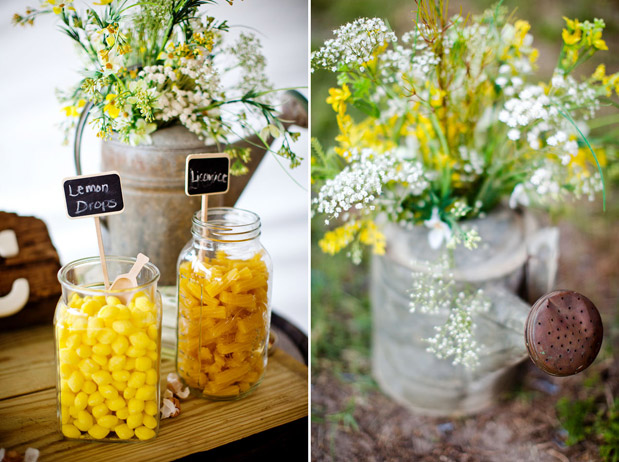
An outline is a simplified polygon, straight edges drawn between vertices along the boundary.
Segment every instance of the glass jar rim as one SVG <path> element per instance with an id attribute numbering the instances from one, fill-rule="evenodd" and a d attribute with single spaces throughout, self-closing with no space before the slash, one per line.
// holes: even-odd
<path id="1" fill-rule="evenodd" d="M 258 236 L 261 225 L 260 217 L 255 213 L 245 209 L 230 207 L 214 207 L 208 209 L 206 222 L 201 220 L 201 211 L 197 211 L 192 218 L 192 223 L 200 230 L 205 232 L 211 238 L 227 240 L 231 238 L 241 238 L 252 239 Z M 205 237 L 202 233 L 199 237 Z"/>
<path id="2" fill-rule="evenodd" d="M 103 288 L 87 287 L 75 284 L 69 280 L 67 276 L 69 271 L 84 265 L 95 263 L 101 264 L 101 260 L 99 256 L 93 256 L 72 261 L 62 266 L 57 275 L 60 284 L 74 291 L 85 292 L 89 292 L 95 295 L 106 295 L 121 294 L 129 291 L 133 292 L 145 289 L 157 283 L 160 277 L 160 270 L 150 261 L 145 264 L 142 270 L 146 268 L 151 271 L 152 276 L 148 281 L 130 289 L 112 290 Z M 126 257 L 122 256 L 106 255 L 105 259 L 108 264 L 112 262 L 121 263 L 126 263 L 132 266 L 136 262 L 136 257 Z"/>

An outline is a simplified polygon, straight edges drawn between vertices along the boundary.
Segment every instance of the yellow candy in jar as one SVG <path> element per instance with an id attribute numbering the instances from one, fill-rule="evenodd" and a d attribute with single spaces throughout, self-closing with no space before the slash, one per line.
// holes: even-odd
<path id="1" fill-rule="evenodd" d="M 82 297 L 74 292 L 70 297 L 68 306 L 59 307 L 59 314 L 56 321 L 56 333 L 58 353 L 58 372 L 60 379 L 58 398 L 61 408 L 62 434 L 69 438 L 85 438 L 100 439 L 109 438 L 146 440 L 154 437 L 158 421 L 158 406 L 156 402 L 158 395 L 158 342 L 159 338 L 158 317 L 155 305 L 145 293 L 136 294 L 126 307 L 117 297 Z M 146 401 L 149 413 L 144 413 Z"/>
<path id="2" fill-rule="evenodd" d="M 267 349 L 268 319 L 268 269 L 259 252 L 247 260 L 231 259 L 225 252 L 219 251 L 215 258 L 207 259 L 198 266 L 189 261 L 181 263 L 179 271 L 179 309 L 177 365 L 179 375 L 192 389 L 210 397 L 233 397 L 245 393 L 258 383 L 263 374 Z M 194 272 L 193 268 L 204 268 Z"/>

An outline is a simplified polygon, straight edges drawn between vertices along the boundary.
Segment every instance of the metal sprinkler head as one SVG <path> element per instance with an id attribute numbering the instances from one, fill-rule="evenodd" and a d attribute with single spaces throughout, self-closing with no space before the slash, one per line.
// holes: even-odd
<path id="1" fill-rule="evenodd" d="M 599 352 L 603 336 L 603 326 L 599 312 L 592 302 L 586 297 L 576 292 L 565 290 L 557 290 L 541 297 L 533 306 L 528 316 L 525 327 L 525 341 L 530 358 L 536 366 L 548 374 L 556 376 L 567 376 L 576 374 L 587 368 L 594 360 Z"/>

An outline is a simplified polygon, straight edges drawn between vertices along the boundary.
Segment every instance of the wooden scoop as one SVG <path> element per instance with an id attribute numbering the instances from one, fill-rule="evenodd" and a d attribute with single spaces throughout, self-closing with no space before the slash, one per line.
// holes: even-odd
<path id="1" fill-rule="evenodd" d="M 110 287 L 110 290 L 127 290 L 138 286 L 137 280 L 137 276 L 146 263 L 150 260 L 148 257 L 141 253 L 137 255 L 136 261 L 131 269 L 128 273 L 117 276 Z M 118 295 L 118 298 L 126 304 L 129 300 L 130 294 Z"/>

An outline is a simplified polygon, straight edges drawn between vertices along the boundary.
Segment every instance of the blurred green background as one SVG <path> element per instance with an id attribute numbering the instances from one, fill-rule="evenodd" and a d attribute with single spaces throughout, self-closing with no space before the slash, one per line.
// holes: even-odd
<path id="1" fill-rule="evenodd" d="M 333 256 L 323 254 L 316 243 L 326 230 L 320 216 L 312 220 L 311 321 L 312 363 L 312 458 L 318 460 L 325 458 L 344 460 L 355 453 L 346 444 L 354 446 L 354 434 L 365 433 L 375 439 L 376 435 L 363 429 L 363 414 L 375 411 L 366 399 L 378 390 L 371 376 L 370 360 L 371 320 L 368 292 L 369 252 L 365 256 L 361 265 L 355 267 L 344 253 Z M 619 257 L 615 237 L 619 231 L 619 164 L 606 170 L 608 199 L 607 212 L 602 213 L 601 196 L 594 202 L 567 203 L 564 208 L 550 217 L 561 228 L 561 255 L 558 284 L 588 294 L 599 303 L 607 329 L 606 348 L 597 363 L 613 362 L 617 373 L 618 342 L 619 319 L 615 314 L 619 299 Z M 556 0 L 520 1 L 510 0 L 503 3 L 516 17 L 530 22 L 535 46 L 540 52 L 537 76 L 545 80 L 551 76 L 560 50 L 564 16 L 581 19 L 604 18 L 606 25 L 604 36 L 610 51 L 601 52 L 578 69 L 578 73 L 591 74 L 599 63 L 606 63 L 607 74 L 619 72 L 619 2 L 615 0 Z M 411 29 L 416 5 L 412 0 L 311 0 L 312 25 L 311 48 L 317 50 L 336 28 L 359 17 L 381 17 L 387 20 L 398 36 Z M 554 414 L 555 406 L 562 426 L 580 434 L 580 438 L 568 440 L 572 443 L 590 438 L 590 454 L 597 454 L 598 438 L 584 430 L 586 421 L 594 414 L 593 397 L 603 392 L 598 375 L 605 374 L 597 368 L 580 375 L 576 386 L 584 404 L 573 409 L 560 400 L 559 395 L 571 403 L 575 398 L 569 388 L 563 390 L 547 404 L 555 425 L 561 427 Z M 333 146 L 337 130 L 335 114 L 326 101 L 329 88 L 337 85 L 334 73 L 316 70 L 311 76 L 311 95 L 312 137 L 318 138 L 325 149 Z M 448 4 L 451 13 L 479 13 L 497 3 L 491 0 L 452 1 Z M 611 399 L 604 411 L 617 418 L 612 435 L 616 445 L 615 460 L 619 460 L 619 404 Z M 534 402 L 536 392 L 524 389 L 523 395 Z M 589 456 L 585 447 L 574 460 Z M 613 392 L 617 387 L 619 377 L 614 377 Z M 582 412 L 584 405 L 590 405 L 587 412 Z"/>

